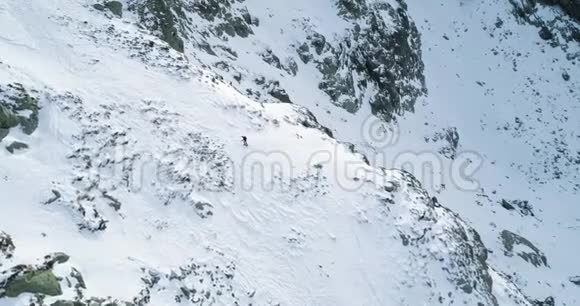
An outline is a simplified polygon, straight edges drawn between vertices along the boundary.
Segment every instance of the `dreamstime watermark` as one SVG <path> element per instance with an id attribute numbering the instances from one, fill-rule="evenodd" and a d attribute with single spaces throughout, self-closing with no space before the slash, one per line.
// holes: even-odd
<path id="1" fill-rule="evenodd" d="M 85 181 L 94 183 L 97 179 L 100 186 L 124 186 L 135 192 L 151 186 L 175 193 L 185 194 L 195 189 L 210 191 L 229 191 L 236 190 L 245 191 L 284 192 L 307 191 L 317 185 L 316 180 L 323 178 L 330 181 L 340 188 L 347 191 L 355 191 L 370 182 L 379 185 L 386 185 L 392 178 L 385 169 L 400 169 L 413 174 L 429 191 L 437 191 L 451 185 L 457 190 L 473 192 L 479 190 L 480 186 L 476 178 L 477 172 L 481 169 L 484 160 L 476 151 L 456 151 L 451 160 L 437 151 L 401 151 L 394 153 L 389 149 L 398 144 L 401 136 L 400 129 L 396 123 L 383 121 L 373 116 L 362 125 L 361 134 L 364 145 L 373 149 L 371 154 L 356 153 L 354 146 L 339 143 L 328 149 L 316 151 L 307 151 L 311 148 L 297 148 L 292 153 L 278 150 L 266 151 L 251 149 L 251 145 L 242 157 L 228 157 L 227 152 L 217 153 L 211 150 L 201 150 L 197 151 L 193 148 L 183 148 L 164 153 L 154 152 L 135 152 L 125 144 L 110 146 L 100 152 L 98 158 L 85 174 L 91 178 Z"/>
<path id="2" fill-rule="evenodd" d="M 375 116 L 369 116 L 362 125 L 361 132 L 363 143 L 373 149 L 371 153 L 367 155 L 371 160 L 372 165 L 404 170 L 414 175 L 423 185 L 434 191 L 439 191 L 450 185 L 454 186 L 457 190 L 470 192 L 479 191 L 480 185 L 476 175 L 484 164 L 484 159 L 478 152 L 470 150 L 457 151 L 457 144 L 453 143 L 453 137 L 442 137 L 441 141 L 447 141 L 448 149 L 452 154 L 442 154 L 441 150 L 388 150 L 398 145 L 401 138 L 401 129 L 397 121 L 387 122 Z"/>

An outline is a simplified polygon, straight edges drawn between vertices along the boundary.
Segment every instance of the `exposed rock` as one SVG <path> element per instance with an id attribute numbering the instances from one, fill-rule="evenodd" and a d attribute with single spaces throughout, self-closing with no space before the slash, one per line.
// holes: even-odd
<path id="1" fill-rule="evenodd" d="M 88 306 L 85 303 L 76 301 L 68 301 L 60 300 L 51 304 L 50 306 Z"/>
<path id="2" fill-rule="evenodd" d="M 52 296 L 57 296 L 62 294 L 62 290 L 56 277 L 51 270 L 28 270 L 8 280 L 3 289 L 5 290 L 4 295 L 8 297 L 16 297 L 23 293 L 42 294 Z"/>
<path id="3" fill-rule="evenodd" d="M 538 28 L 538 34 L 542 39 L 550 42 L 550 45 L 555 47 L 560 46 L 564 50 L 568 49 L 567 43 L 572 42 L 580 42 L 580 4 L 579 0 L 509 0 L 515 10 L 513 12 L 520 22 L 529 24 Z M 539 14 L 538 10 L 542 9 L 545 6 L 554 6 L 559 5 L 563 10 L 564 14 L 554 16 L 551 14 Z"/>
<path id="4" fill-rule="evenodd" d="M 51 268 L 56 264 L 61 264 L 66 263 L 69 259 L 70 257 L 66 254 L 61 252 L 57 252 L 45 256 L 44 259 L 45 260 L 44 265 L 46 267 Z"/>
<path id="5" fill-rule="evenodd" d="M 121 2 L 117 1 L 108 1 L 104 3 L 104 6 L 108 9 L 114 14 L 119 17 L 122 17 L 123 9 L 123 5 Z"/>
<path id="6" fill-rule="evenodd" d="M 285 60 L 285 64 L 283 65 L 283 69 L 289 74 L 295 76 L 297 75 L 298 71 L 298 66 L 296 62 L 293 58 L 290 57 Z"/>
<path id="7" fill-rule="evenodd" d="M 60 192 L 56 190 L 52 190 L 53 197 L 52 197 L 45 202 L 43 203 L 46 204 L 51 204 L 55 202 L 61 198 L 62 196 Z"/>
<path id="8" fill-rule="evenodd" d="M 110 202 L 108 203 L 115 211 L 119 211 L 121 209 L 122 205 L 122 203 L 116 198 L 108 194 L 108 192 L 104 191 L 102 194 L 103 198 L 108 200 Z"/>
<path id="9" fill-rule="evenodd" d="M 137 305 L 144 305 L 154 296 L 161 294 L 167 296 L 172 296 L 177 304 L 184 304 L 191 305 L 195 304 L 204 305 L 212 305 L 216 304 L 227 305 L 254 305 L 251 294 L 245 294 L 244 288 L 242 288 L 234 281 L 237 277 L 237 268 L 235 263 L 224 259 L 209 264 L 196 262 L 192 260 L 173 270 L 167 273 L 144 269 L 145 274 L 142 278 L 145 287 L 133 301 Z"/>
<path id="10" fill-rule="evenodd" d="M 413 111 L 417 98 L 425 94 L 426 90 L 423 72 L 424 67 L 421 57 L 421 46 L 420 37 L 415 25 L 408 16 L 404 2 L 400 1 L 397 8 L 385 2 L 368 2 L 364 0 L 338 0 L 337 6 L 341 15 L 352 23 L 352 28 L 335 43 L 331 43 L 322 35 L 313 31 L 308 40 L 318 56 L 313 56 L 318 69 L 324 76 L 319 88 L 329 95 L 333 103 L 352 113 L 358 111 L 367 94 L 373 114 L 387 121 L 406 111 Z M 303 62 L 310 61 L 310 55 L 303 43 L 297 51 Z"/>
<path id="11" fill-rule="evenodd" d="M 541 39 L 542 38 L 544 40 L 550 40 L 554 38 L 554 37 L 552 33 L 548 27 L 544 26 L 543 25 L 538 33 Z"/>
<path id="12" fill-rule="evenodd" d="M 435 133 L 431 138 L 424 139 L 428 142 L 428 141 L 439 142 L 443 142 L 444 144 L 438 151 L 438 153 L 451 160 L 455 159 L 459 146 L 459 134 L 456 127 L 450 127 L 445 129 L 440 132 Z"/>
<path id="13" fill-rule="evenodd" d="M 311 54 L 310 53 L 310 48 L 308 44 L 306 43 L 302 43 L 296 50 L 300 59 L 301 59 L 303 63 L 307 64 L 313 59 L 313 55 Z"/>
<path id="14" fill-rule="evenodd" d="M 285 90 L 276 86 L 270 90 L 269 93 L 271 96 L 277 99 L 282 102 L 287 103 L 292 103 L 292 102 L 289 96 Z"/>
<path id="15" fill-rule="evenodd" d="M 103 11 L 105 10 L 105 6 L 104 5 L 100 3 L 97 3 L 93 5 L 93 8 L 99 11 Z"/>
<path id="16" fill-rule="evenodd" d="M 506 209 L 507 210 L 515 210 L 515 207 L 504 199 L 500 202 L 502 206 L 502 207 Z"/>
<path id="17" fill-rule="evenodd" d="M 563 72 L 562 74 L 562 78 L 566 81 L 569 81 L 570 80 L 570 76 L 567 72 Z"/>
<path id="18" fill-rule="evenodd" d="M 131 0 L 128 9 L 134 11 L 138 14 L 140 21 L 145 27 L 158 35 L 160 39 L 168 43 L 175 51 L 184 52 L 184 42 L 180 36 L 177 18 L 174 14 L 175 13 L 183 16 L 184 14 L 180 1 L 166 0 L 145 0 L 141 1 L 137 0 Z"/>
<path id="19" fill-rule="evenodd" d="M 286 90 L 280 87 L 280 83 L 277 81 L 267 80 L 263 77 L 259 77 L 254 80 L 255 84 L 260 86 L 267 91 L 268 94 L 281 102 L 288 103 L 292 103 L 292 102 Z"/>
<path id="20" fill-rule="evenodd" d="M 0 231 L 0 259 L 3 257 L 8 259 L 12 257 L 15 249 L 15 246 L 10 236 L 4 232 Z M 2 261 L 0 260 L 0 268 L 2 265 Z"/>
<path id="21" fill-rule="evenodd" d="M 4 128 L 0 128 L 0 141 L 6 137 L 9 133 L 9 129 Z M 0 112 L 2 112 L 1 107 L 0 108 Z M 2 116 L 1 113 L 0 116 Z M 2 120 L 1 118 L 0 120 Z"/>
<path id="22" fill-rule="evenodd" d="M 12 83 L 14 84 L 2 85 L 0 83 L 0 141 L 7 135 L 7 131 L 17 126 L 20 126 L 23 132 L 28 135 L 32 134 L 38 126 L 38 117 L 39 111 L 38 100 L 30 95 L 24 87 L 18 83 Z"/>
<path id="23" fill-rule="evenodd" d="M 418 201 L 411 207 L 401 207 L 394 200 L 384 202 L 395 215 L 394 219 L 400 236 L 405 246 L 416 250 L 415 255 L 429 257 L 441 263 L 443 270 L 449 281 L 453 283 L 463 292 L 474 297 L 482 305 L 499 305 L 492 291 L 493 283 L 487 261 L 488 251 L 477 232 L 466 223 L 456 214 L 440 204 L 426 193 L 418 181 L 409 173 L 401 171 L 397 175 L 401 177 L 396 181 L 406 184 L 404 188 L 395 189 L 390 196 L 395 197 L 412 195 Z M 387 185 L 379 186 L 383 191 L 387 187 L 391 189 L 391 182 Z M 472 301 L 469 305 L 478 305 Z M 435 248 L 433 244 L 441 244 Z M 446 250 L 442 254 L 439 250 Z M 411 221 L 400 221 L 402 219 Z"/>
<path id="24" fill-rule="evenodd" d="M 513 200 L 509 200 L 503 199 L 499 202 L 503 208 L 507 210 L 515 210 L 517 209 L 520 214 L 524 216 L 535 216 L 532 205 L 526 200 L 518 200 L 520 199 Z"/>
<path id="25" fill-rule="evenodd" d="M 505 230 L 501 232 L 500 237 L 505 249 L 504 254 L 509 257 L 513 257 L 514 252 L 518 252 L 516 254 L 527 262 L 535 266 L 535 267 L 548 266 L 547 259 L 543 252 L 527 239 L 509 231 Z M 520 250 L 514 250 L 517 246 Z M 522 247 L 528 250 L 521 250 Z"/>
<path id="26" fill-rule="evenodd" d="M 71 277 L 77 281 L 77 283 L 75 286 L 78 288 L 86 289 L 87 288 L 86 284 L 82 275 L 76 268 L 72 268 L 70 275 Z"/>
<path id="27" fill-rule="evenodd" d="M 336 0 L 336 4 L 339 9 L 339 14 L 347 17 L 352 19 L 356 19 L 360 18 L 367 12 L 368 8 L 367 4 L 365 0 Z"/>
<path id="28" fill-rule="evenodd" d="M 10 144 L 11 145 L 6 146 L 6 150 L 10 153 L 13 154 L 17 151 L 28 149 L 30 147 L 26 144 L 21 142 L 15 141 Z"/>
<path id="29" fill-rule="evenodd" d="M 540 301 L 540 300 L 533 301 L 533 306 L 555 306 L 555 299 L 552 297 L 547 297 L 544 301 Z"/>
<path id="30" fill-rule="evenodd" d="M 580 286 L 580 276 L 572 276 L 574 277 L 570 277 L 569 280 L 572 283 L 578 286 Z"/>
<path id="31" fill-rule="evenodd" d="M 196 213 L 203 219 L 209 218 L 209 217 L 213 216 L 213 214 L 212 210 L 213 206 L 209 203 L 205 202 L 197 202 L 193 203 L 193 205 L 196 210 Z"/>
<path id="32" fill-rule="evenodd" d="M 281 69 L 282 67 L 281 62 L 278 56 L 275 55 L 271 49 L 267 49 L 266 51 L 261 54 L 263 61 L 274 67 L 278 69 Z"/>
<path id="33" fill-rule="evenodd" d="M 234 36 L 247 37 L 253 33 L 251 26 L 259 26 L 259 20 L 251 15 L 246 8 L 234 9 L 233 6 L 236 1 L 226 0 L 208 0 L 206 1 L 195 1 L 188 9 L 196 13 L 202 18 L 214 23 L 210 30 L 219 37 L 222 38 L 224 33 L 232 37 Z M 218 19 L 223 22 L 214 22 Z"/>
<path id="34" fill-rule="evenodd" d="M 113 300 L 110 298 L 104 299 L 106 298 L 91 298 L 86 300 L 81 301 L 77 301 L 59 300 L 49 305 L 52 306 L 137 306 L 130 302 L 121 301 L 117 300 Z"/>
<path id="35" fill-rule="evenodd" d="M 557 5 L 562 8 L 562 10 L 577 21 L 580 22 L 580 0 L 538 0 L 538 1 L 547 5 Z"/>
<path id="36" fill-rule="evenodd" d="M 306 108 L 302 107 L 300 107 L 295 110 L 303 116 L 299 119 L 299 123 L 303 126 L 309 128 L 314 128 L 319 130 L 325 134 L 330 137 L 334 137 L 332 131 L 328 128 L 320 124 L 314 114 Z"/>

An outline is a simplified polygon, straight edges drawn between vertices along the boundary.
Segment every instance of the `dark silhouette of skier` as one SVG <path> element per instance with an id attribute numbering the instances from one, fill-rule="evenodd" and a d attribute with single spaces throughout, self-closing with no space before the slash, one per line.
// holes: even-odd
<path id="1" fill-rule="evenodd" d="M 248 145 L 247 141 L 247 137 L 245 136 L 241 136 L 243 145 L 247 147 Z"/>

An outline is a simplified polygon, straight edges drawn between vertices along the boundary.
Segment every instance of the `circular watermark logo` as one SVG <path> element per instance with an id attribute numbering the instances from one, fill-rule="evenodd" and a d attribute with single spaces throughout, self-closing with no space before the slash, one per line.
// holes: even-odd
<path id="1" fill-rule="evenodd" d="M 377 117 L 371 115 L 363 122 L 362 129 L 362 136 L 364 141 L 369 145 L 376 148 L 383 148 L 394 145 L 399 141 L 400 131 L 398 124 L 395 122 L 386 122 Z"/>

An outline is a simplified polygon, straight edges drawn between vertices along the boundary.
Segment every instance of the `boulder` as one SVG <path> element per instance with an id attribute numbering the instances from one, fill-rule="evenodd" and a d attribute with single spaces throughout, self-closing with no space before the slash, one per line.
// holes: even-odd
<path id="1" fill-rule="evenodd" d="M 110 10 L 113 14 L 119 17 L 122 17 L 123 10 L 123 6 L 121 2 L 117 1 L 107 1 L 103 6 Z"/>
<path id="2" fill-rule="evenodd" d="M 6 150 L 10 153 L 13 154 L 17 151 L 28 149 L 30 147 L 26 144 L 21 142 L 15 141 L 10 144 L 11 145 L 6 146 Z"/>
<path id="3" fill-rule="evenodd" d="M 5 292 L 4 295 L 8 297 L 16 297 L 23 293 L 43 294 L 50 296 L 57 296 L 62 294 L 62 290 L 56 277 L 51 270 L 35 270 L 31 271 L 27 271 L 8 280 L 4 288 Z"/>

